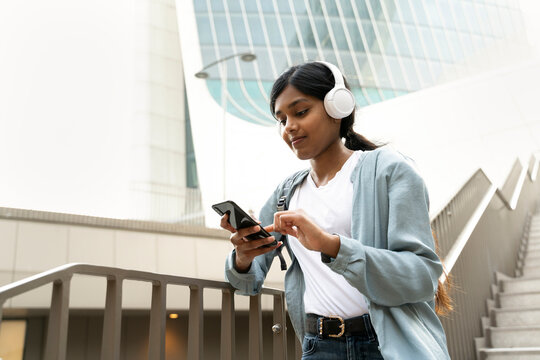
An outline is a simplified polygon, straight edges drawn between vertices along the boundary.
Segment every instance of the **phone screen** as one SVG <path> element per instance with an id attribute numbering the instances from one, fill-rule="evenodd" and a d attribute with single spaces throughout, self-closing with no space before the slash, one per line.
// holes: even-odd
<path id="1" fill-rule="evenodd" d="M 255 220 L 244 211 L 235 203 L 232 201 L 227 201 L 212 205 L 212 207 L 219 215 L 223 216 L 225 213 L 229 213 L 229 222 L 233 228 L 240 229 L 252 226 L 259 225 Z M 261 230 L 258 232 L 245 237 L 250 240 L 254 240 L 264 238 L 271 236 L 261 225 Z M 275 245 L 276 241 L 271 244 L 263 245 L 267 247 Z"/>

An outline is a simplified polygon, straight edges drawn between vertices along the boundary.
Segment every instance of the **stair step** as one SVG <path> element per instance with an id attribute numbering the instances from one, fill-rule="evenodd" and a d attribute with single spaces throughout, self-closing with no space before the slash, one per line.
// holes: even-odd
<path id="1" fill-rule="evenodd" d="M 524 263 L 524 267 L 540 267 L 540 258 L 538 257 L 531 257 L 533 258 L 526 257 Z"/>
<path id="2" fill-rule="evenodd" d="M 540 250 L 540 243 L 529 242 L 529 243 L 527 247 L 527 252 L 533 251 L 537 251 Z"/>
<path id="3" fill-rule="evenodd" d="M 533 277 L 531 278 L 519 278 L 509 279 L 501 281 L 502 285 L 501 291 L 504 293 L 509 293 L 532 292 L 540 292 L 540 277 Z"/>
<path id="4" fill-rule="evenodd" d="M 492 309 L 491 314 L 491 318 L 495 321 L 491 324 L 499 327 L 522 326 L 540 326 L 540 306 L 535 308 L 528 308 L 506 309 Z"/>
<path id="5" fill-rule="evenodd" d="M 526 259 L 530 257 L 531 258 L 540 258 L 540 250 L 533 251 L 529 250 L 524 254 L 524 258 Z"/>
<path id="6" fill-rule="evenodd" d="M 523 267 L 522 270 L 523 276 L 526 277 L 540 277 L 540 267 Z"/>
<path id="7" fill-rule="evenodd" d="M 521 348 L 494 348 L 488 349 L 484 348 L 479 350 L 480 358 L 478 359 L 485 360 L 540 360 L 540 347 L 525 347 Z"/>
<path id="8" fill-rule="evenodd" d="M 540 306 L 540 292 L 520 292 L 518 293 L 501 293 L 497 294 L 499 302 L 498 303 L 501 308 L 508 308 L 531 307 L 536 307 Z"/>
<path id="9" fill-rule="evenodd" d="M 486 329 L 486 337 L 492 342 L 490 342 L 493 348 L 505 348 L 528 347 L 540 347 L 540 326 L 514 326 L 512 327 L 491 327 Z"/>

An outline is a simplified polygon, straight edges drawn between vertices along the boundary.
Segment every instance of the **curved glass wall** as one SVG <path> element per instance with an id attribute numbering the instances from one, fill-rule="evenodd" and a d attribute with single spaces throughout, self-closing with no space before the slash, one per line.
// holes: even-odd
<path id="1" fill-rule="evenodd" d="M 271 117 L 268 106 L 268 97 L 273 80 L 289 66 L 311 60 L 325 60 L 336 64 L 342 69 L 360 106 L 376 103 L 445 81 L 459 78 L 461 67 L 468 59 L 523 30 L 521 12 L 516 0 L 267 0 L 194 0 L 203 64 L 209 64 L 227 56 L 248 52 L 258 56 L 254 62 L 244 62 L 237 56 L 208 68 L 207 86 L 217 102 L 223 104 L 226 96 L 226 110 L 244 120 L 263 125 L 272 125 L 275 120 Z M 222 94 L 222 81 L 226 82 L 226 93 Z"/>

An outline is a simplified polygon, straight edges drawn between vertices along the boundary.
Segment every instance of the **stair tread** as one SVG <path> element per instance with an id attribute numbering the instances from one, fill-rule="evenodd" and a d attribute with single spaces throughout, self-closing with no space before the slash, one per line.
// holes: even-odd
<path id="1" fill-rule="evenodd" d="M 538 307 L 529 307 L 509 308 L 496 308 L 492 309 L 492 311 L 499 312 L 519 312 L 524 311 L 522 312 L 531 311 L 540 311 L 540 306 Z"/>
<path id="2" fill-rule="evenodd" d="M 490 329 L 492 331 L 497 331 L 522 330 L 540 330 L 540 324 L 538 325 L 528 325 L 508 326 L 500 326 L 502 327 L 492 326 L 491 326 L 486 329 Z"/>
<path id="3" fill-rule="evenodd" d="M 540 355 L 540 347 L 514 347 L 512 348 L 483 348 L 477 349 L 480 351 L 478 352 L 493 353 L 539 353 Z"/>
<path id="4" fill-rule="evenodd" d="M 505 296 L 524 295 L 540 295 L 540 290 L 536 290 L 538 291 L 525 291 L 507 292 L 499 292 L 498 294 L 501 296 Z"/>

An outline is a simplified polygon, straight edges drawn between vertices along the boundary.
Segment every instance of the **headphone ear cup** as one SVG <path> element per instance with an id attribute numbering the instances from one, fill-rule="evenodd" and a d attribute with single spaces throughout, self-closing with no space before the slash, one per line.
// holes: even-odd
<path id="1" fill-rule="evenodd" d="M 344 87 L 335 87 L 326 94 L 324 100 L 324 105 L 325 109 L 329 116 L 336 119 L 342 119 L 350 115 L 354 111 L 355 105 L 355 100 L 354 96 L 351 91 Z"/>

